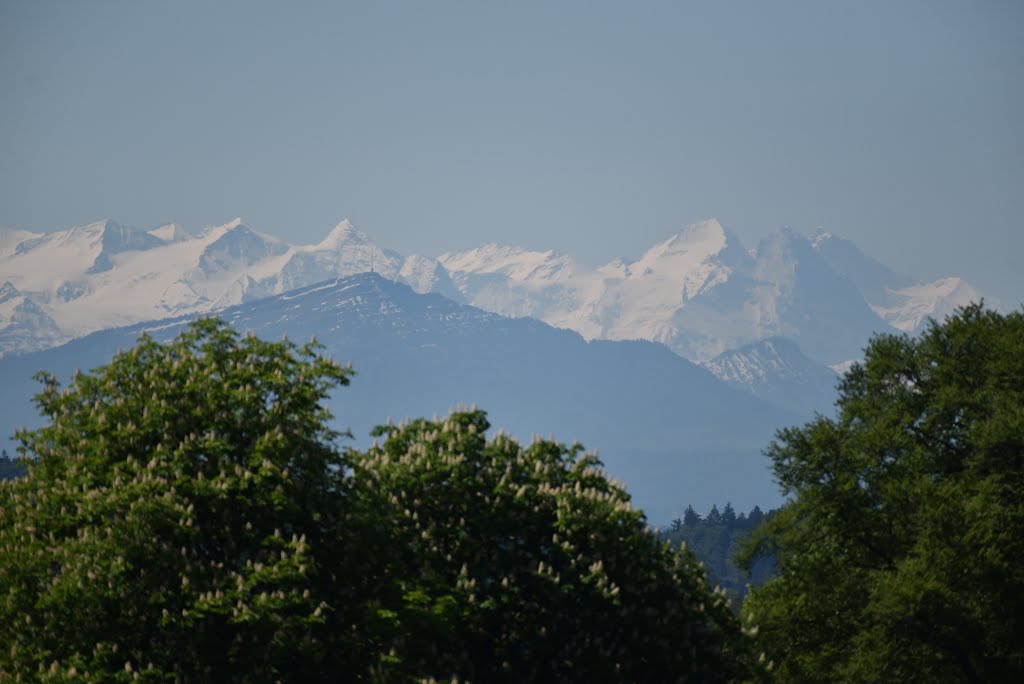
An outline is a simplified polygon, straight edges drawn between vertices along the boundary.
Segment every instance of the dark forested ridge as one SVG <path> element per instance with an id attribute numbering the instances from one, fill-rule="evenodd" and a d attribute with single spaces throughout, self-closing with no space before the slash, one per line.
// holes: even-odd
<path id="1" fill-rule="evenodd" d="M 711 582 L 724 588 L 736 603 L 746 595 L 748 584 L 757 586 L 768 580 L 775 565 L 770 555 L 756 560 L 749 572 L 740 568 L 735 561 L 736 556 L 755 528 L 774 515 L 774 510 L 764 513 L 757 505 L 748 513 L 736 513 L 731 503 L 727 502 L 721 510 L 715 504 L 705 516 L 701 516 L 689 505 L 682 516 L 673 520 L 670 528 L 662 532 L 662 537 L 676 546 L 684 546 L 707 569 Z"/>

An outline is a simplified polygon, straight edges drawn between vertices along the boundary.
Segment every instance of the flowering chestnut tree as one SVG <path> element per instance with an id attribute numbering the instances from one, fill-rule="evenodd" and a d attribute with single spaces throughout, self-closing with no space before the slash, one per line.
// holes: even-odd
<path id="1" fill-rule="evenodd" d="M 368 497 L 377 496 L 376 509 L 393 520 L 394 541 L 405 552 L 393 571 L 405 602 L 388 615 L 395 625 L 395 650 L 410 673 L 470 681 L 727 681 L 752 676 L 746 657 L 746 643 L 721 591 L 708 588 L 706 574 L 686 552 L 676 552 L 646 527 L 644 516 L 630 505 L 628 493 L 605 475 L 596 456 L 552 441 L 536 440 L 527 447 L 500 433 L 492 439 L 485 437 L 489 424 L 482 410 L 456 412 L 441 420 L 416 420 L 403 425 L 377 428 L 385 442 L 353 458 L 355 486 Z"/>
<path id="2" fill-rule="evenodd" d="M 0 669 L 24 680 L 272 681 L 287 672 L 292 678 L 350 664 L 344 625 L 364 619 L 350 596 L 360 592 L 360 578 L 373 582 L 360 563 L 372 550 L 346 523 L 347 498 L 343 458 L 331 442 L 339 435 L 328 428 L 323 401 L 331 388 L 348 383 L 350 371 L 317 354 L 316 346 L 242 338 L 219 321 L 200 320 L 167 346 L 144 336 L 136 346 L 90 374 L 77 374 L 65 389 L 44 372 L 37 402 L 50 424 L 19 435 L 25 450 L 36 459 L 27 476 L 0 485 Z M 341 567 L 347 568 L 344 584 L 336 579 Z"/>

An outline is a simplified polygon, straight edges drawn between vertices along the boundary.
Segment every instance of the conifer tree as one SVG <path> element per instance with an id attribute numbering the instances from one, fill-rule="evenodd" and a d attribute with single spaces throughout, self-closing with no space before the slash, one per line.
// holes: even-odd
<path id="1" fill-rule="evenodd" d="M 717 504 L 713 504 L 713 505 L 709 512 L 705 518 L 705 522 L 710 525 L 718 525 L 722 523 L 722 516 L 717 507 Z"/>
<path id="2" fill-rule="evenodd" d="M 683 517 L 683 523 L 687 526 L 695 526 L 701 522 L 701 516 L 693 509 L 692 505 L 688 505 Z"/>
<path id="3" fill-rule="evenodd" d="M 727 502 L 722 512 L 721 519 L 722 524 L 730 528 L 734 527 L 737 520 L 735 511 L 731 503 L 732 502 Z"/>

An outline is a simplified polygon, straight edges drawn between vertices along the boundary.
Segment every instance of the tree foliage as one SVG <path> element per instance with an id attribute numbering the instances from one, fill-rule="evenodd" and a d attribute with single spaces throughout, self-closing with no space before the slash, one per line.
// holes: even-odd
<path id="1" fill-rule="evenodd" d="M 1019 681 L 1024 679 L 1024 450 L 1024 314 L 1002 315 L 971 305 L 916 338 L 885 335 L 872 339 L 862 364 L 854 366 L 842 380 L 836 419 L 820 417 L 803 427 L 783 430 L 768 450 L 777 477 L 792 501 L 767 522 L 745 555 L 748 563 L 765 551 L 777 556 L 779 576 L 751 594 L 744 606 L 746 618 L 759 626 L 759 640 L 784 679 L 807 681 Z"/>
<path id="2" fill-rule="evenodd" d="M 91 374 L 77 374 L 65 390 L 44 372 L 37 403 L 51 424 L 20 436 L 25 450 L 37 458 L 27 475 L 0 488 L 3 517 L 0 529 L 0 629 L 5 669 L 31 679 L 88 673 L 95 680 L 192 681 L 271 680 L 282 671 L 299 674 L 341 664 L 346 655 L 333 649 L 347 646 L 344 626 L 357 616 L 335 574 L 342 564 L 350 568 L 365 540 L 356 538 L 346 523 L 344 467 L 321 404 L 331 387 L 348 382 L 349 371 L 315 354 L 315 348 L 243 338 L 216 321 L 198 321 L 172 345 L 161 345 L 144 336 L 135 347 Z"/>
<path id="3" fill-rule="evenodd" d="M 646 527 L 643 515 L 631 507 L 625 490 L 605 476 L 596 457 L 551 441 L 537 440 L 525 448 L 509 437 L 484 438 L 489 425 L 482 411 L 459 412 L 439 421 L 416 420 L 404 426 L 379 429 L 386 441 L 355 459 L 355 479 L 380 496 L 379 509 L 392 517 L 398 545 L 407 551 L 398 571 L 406 602 L 395 623 L 418 626 L 405 631 L 397 646 L 411 672 L 479 681 L 725 681 L 745 674 L 745 646 L 721 592 L 708 591 L 705 576 L 688 554 L 675 552 Z"/>
<path id="4" fill-rule="evenodd" d="M 551 441 L 537 441 L 525 448 L 502 434 L 489 440 L 483 411 L 456 412 L 444 419 L 379 428 L 383 442 L 364 452 L 338 449 L 324 403 L 331 389 L 347 383 L 352 372 L 321 356 L 316 346 L 242 338 L 221 322 L 198 321 L 169 345 L 146 338 L 91 374 L 77 374 L 65 389 L 46 373 L 37 401 L 49 424 L 20 436 L 25 453 L 34 456 L 24 477 L 0 483 L 0 672 L 25 681 L 412 681 L 425 677 L 485 681 L 540 679 L 600 681 L 724 681 L 754 674 L 738 622 L 689 556 L 675 552 L 651 533 L 621 487 L 604 476 L 595 457 Z"/>
<path id="5" fill-rule="evenodd" d="M 25 469 L 22 463 L 17 459 L 10 457 L 6 449 L 3 449 L 0 453 L 0 480 L 7 480 L 24 475 Z"/>
<path id="6" fill-rule="evenodd" d="M 731 504 L 727 502 L 721 513 L 716 516 L 711 514 L 718 511 L 717 505 L 713 506 L 707 517 L 703 518 L 689 505 L 681 518 L 674 520 L 670 529 L 662 534 L 663 538 L 675 546 L 681 546 L 691 553 L 695 559 L 704 564 L 711 582 L 722 587 L 735 607 L 746 594 L 749 585 L 758 586 L 770 577 L 775 561 L 769 556 L 758 558 L 747 571 L 736 565 L 734 558 L 765 515 L 758 506 L 753 507 L 748 517 L 744 512 L 737 515 Z"/>

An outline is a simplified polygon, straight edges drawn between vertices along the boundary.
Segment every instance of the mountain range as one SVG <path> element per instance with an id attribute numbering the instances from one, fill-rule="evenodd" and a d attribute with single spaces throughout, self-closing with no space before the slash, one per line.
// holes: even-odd
<path id="1" fill-rule="evenodd" d="M 916 332 L 930 316 L 940 316 L 981 296 L 973 287 L 956 277 L 922 284 L 900 276 L 860 251 L 852 242 L 823 232 L 809 238 L 788 230 L 779 230 L 750 250 L 714 219 L 690 225 L 650 249 L 634 262 L 618 259 L 597 268 L 586 268 L 567 255 L 493 244 L 476 249 L 442 254 L 439 258 L 469 303 L 508 315 L 529 315 L 598 339 L 647 339 L 663 343 L 682 356 L 698 362 L 709 362 L 721 354 L 773 336 L 789 338 L 818 363 L 830 365 L 856 358 L 872 332 Z"/>
<path id="2" fill-rule="evenodd" d="M 387 420 L 445 413 L 455 406 L 476 404 L 488 411 L 494 423 L 528 442 L 532 434 L 550 435 L 598 450 L 610 473 L 625 482 L 652 519 L 667 522 L 685 502 L 708 506 L 729 496 L 738 506 L 768 505 L 779 499 L 760 450 L 778 427 L 798 421 L 799 416 L 728 385 L 703 368 L 650 341 L 588 341 L 573 331 L 558 329 L 531 318 L 509 318 L 456 302 L 435 293 L 423 294 L 374 272 L 331 280 L 219 311 L 219 316 L 237 328 L 271 339 L 306 341 L 315 336 L 333 359 L 352 363 L 357 374 L 350 387 L 337 390 L 330 403 L 340 428 L 351 428 L 357 446 L 366 446 L 370 428 Z M 129 348 L 143 331 L 162 341 L 175 335 L 195 316 L 189 315 L 96 332 L 50 349 L 0 358 L 0 401 L 7 409 L 0 419 L 0 431 L 6 437 L 17 427 L 39 424 L 29 398 L 39 389 L 32 376 L 45 368 L 65 382 L 76 369 L 91 369 L 109 360 L 116 350 Z"/>
<path id="3" fill-rule="evenodd" d="M 971 285 L 954 277 L 918 284 L 865 255 L 851 242 L 824 232 L 808 238 L 788 230 L 777 231 L 750 250 L 714 219 L 691 224 L 630 262 L 620 258 L 598 267 L 586 267 L 568 255 L 497 244 L 442 254 L 436 259 L 381 248 L 345 219 L 317 244 L 291 245 L 236 220 L 191 235 L 173 223 L 144 232 L 109 220 L 42 234 L 0 228 L 0 298 L 8 305 L 0 311 L 0 353 L 33 351 L 100 329 L 176 315 L 205 312 L 277 294 L 335 277 L 370 271 L 411 286 L 416 292 L 435 292 L 503 315 L 532 317 L 578 332 L 588 339 L 644 339 L 664 343 L 684 358 L 708 363 L 718 355 L 773 336 L 792 339 L 807 356 L 825 365 L 856 358 L 870 333 L 882 331 L 916 332 L 929 316 L 941 316 L 981 296 Z"/>
<path id="4" fill-rule="evenodd" d="M 43 368 L 65 373 L 103 363 L 118 346 L 128 347 L 142 329 L 172 332 L 198 314 L 213 312 L 259 334 L 317 335 L 337 358 L 352 360 L 361 374 L 353 390 L 341 393 L 338 416 L 362 432 L 385 417 L 429 414 L 475 400 L 521 434 L 549 432 L 599 448 L 653 512 L 670 506 L 667 488 L 694 477 L 719 498 L 770 504 L 772 488 L 758 453 L 775 429 L 832 409 L 839 373 L 858 358 L 872 333 L 917 332 L 925 322 L 981 297 L 971 285 L 953 276 L 925 284 L 900 275 L 863 253 L 851 241 L 821 231 L 810 238 L 781 229 L 749 249 L 715 219 L 689 225 L 632 260 L 620 259 L 592 268 L 565 254 L 495 244 L 428 257 L 382 249 L 346 219 L 317 244 L 292 245 L 236 220 L 192 234 L 173 223 L 142 231 L 108 220 L 44 234 L 0 228 L 0 376 L 5 409 L 2 439 L 18 424 L 33 424 L 31 373 Z M 722 466 L 750 459 L 741 485 Z"/>

